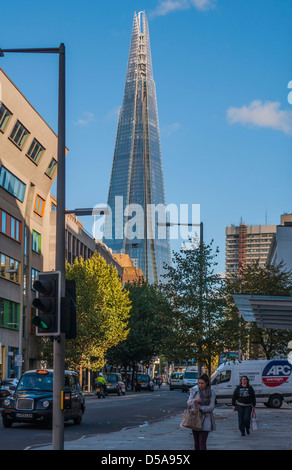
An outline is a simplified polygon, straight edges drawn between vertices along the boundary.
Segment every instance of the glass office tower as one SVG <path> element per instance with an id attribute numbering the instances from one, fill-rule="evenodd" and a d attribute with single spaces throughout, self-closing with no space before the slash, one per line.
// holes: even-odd
<path id="1" fill-rule="evenodd" d="M 119 116 L 112 169 L 108 200 L 109 213 L 106 218 L 104 230 L 104 242 L 116 253 L 125 253 L 129 254 L 135 266 L 142 269 L 145 278 L 151 283 L 162 281 L 160 277 L 165 271 L 163 267 L 164 263 L 171 264 L 169 231 L 166 227 L 166 203 L 163 172 L 155 84 L 153 78 L 148 23 L 144 11 L 134 16 L 123 101 Z"/>

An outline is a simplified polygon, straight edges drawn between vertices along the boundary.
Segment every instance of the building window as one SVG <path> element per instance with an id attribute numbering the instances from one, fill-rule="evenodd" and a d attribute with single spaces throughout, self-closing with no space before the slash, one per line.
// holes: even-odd
<path id="1" fill-rule="evenodd" d="M 23 294 L 26 295 L 27 293 L 27 279 L 26 268 L 24 265 L 23 280 Z"/>
<path id="2" fill-rule="evenodd" d="M 20 221 L 4 211 L 0 209 L 0 232 L 15 240 L 19 242 L 21 242 L 21 237 L 22 225 Z"/>
<path id="3" fill-rule="evenodd" d="M 37 194 L 36 196 L 34 210 L 38 215 L 42 217 L 43 215 L 44 210 L 45 206 L 45 200 L 42 198 Z"/>
<path id="4" fill-rule="evenodd" d="M 34 230 L 32 230 L 32 250 L 37 253 L 40 254 L 41 252 L 41 234 L 40 234 Z"/>
<path id="5" fill-rule="evenodd" d="M 1 166 L 0 173 L 0 186 L 7 191 L 12 195 L 22 202 L 23 202 L 25 194 L 26 185 L 18 178 L 3 166 Z"/>
<path id="6" fill-rule="evenodd" d="M 20 304 L 17 303 L 12 301 L 1 298 L 0 299 L 0 323 L 1 327 L 4 327 L 14 329 L 19 329 L 20 313 Z"/>
<path id="7" fill-rule="evenodd" d="M 27 137 L 30 133 L 29 132 L 20 122 L 21 121 L 17 121 L 14 127 L 10 136 L 10 138 L 21 150 L 23 146 Z"/>
<path id="8" fill-rule="evenodd" d="M 4 106 L 3 102 L 0 106 L 0 129 L 3 133 L 4 131 L 4 130 L 10 117 L 13 114 Z"/>
<path id="9" fill-rule="evenodd" d="M 35 289 L 33 287 L 34 282 L 38 279 L 37 278 L 39 271 L 33 268 L 31 270 L 31 290 L 35 291 Z"/>
<path id="10" fill-rule="evenodd" d="M 1 253 L 1 267 L 0 274 L 2 278 L 9 280 L 18 284 L 20 283 L 20 265 L 19 261 L 16 260 L 5 255 L 6 254 Z"/>
<path id="11" fill-rule="evenodd" d="M 5 212 L 1 210 L 1 232 L 5 234 L 7 234 L 7 216 L 6 212 Z"/>
<path id="12" fill-rule="evenodd" d="M 44 148 L 36 139 L 33 139 L 33 141 L 29 148 L 29 149 L 26 155 L 35 163 L 38 164 L 39 161 L 41 156 L 45 149 Z"/>
<path id="13" fill-rule="evenodd" d="M 69 263 L 70 265 L 72 261 L 72 236 L 70 232 L 66 232 L 68 233 L 68 245 L 67 260 Z"/>
<path id="14" fill-rule="evenodd" d="M 52 159 L 49 166 L 48 167 L 45 173 L 49 178 L 52 178 L 55 172 L 57 166 L 57 162 L 53 157 Z"/>
<path id="15" fill-rule="evenodd" d="M 0 326 L 3 326 L 4 324 L 4 299 L 1 299 L 0 297 Z"/>
<path id="16" fill-rule="evenodd" d="M 28 228 L 25 224 L 24 229 L 24 255 L 27 256 L 28 239 Z"/>

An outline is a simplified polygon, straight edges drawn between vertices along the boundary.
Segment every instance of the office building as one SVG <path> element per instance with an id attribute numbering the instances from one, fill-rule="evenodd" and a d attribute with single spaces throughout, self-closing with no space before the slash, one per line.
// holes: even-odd
<path id="1" fill-rule="evenodd" d="M 65 213 L 65 257 L 69 264 L 73 263 L 76 257 L 81 257 L 85 260 L 91 257 L 96 250 L 95 241 L 91 235 L 87 233 L 79 219 L 72 213 Z M 56 246 L 57 204 L 56 198 L 50 193 L 50 247 L 44 262 L 45 270 L 50 271 L 55 269 Z"/>
<path id="2" fill-rule="evenodd" d="M 269 264 L 277 265 L 283 262 L 283 269 L 287 271 L 292 271 L 292 214 L 282 214 L 281 217 L 281 225 L 276 225 L 276 232 L 273 237 L 270 248 L 267 260 Z"/>
<path id="3" fill-rule="evenodd" d="M 253 225 L 249 226 L 242 222 L 238 226 L 234 225 L 226 228 L 226 243 L 225 266 L 225 272 L 226 278 L 235 278 L 240 271 L 240 268 L 248 265 L 255 261 L 259 261 L 260 266 L 265 266 L 270 247 L 273 237 L 276 232 L 276 225 Z"/>
<path id="4" fill-rule="evenodd" d="M 170 245 L 168 229 L 164 230 L 164 234 L 158 234 L 158 220 L 162 223 L 166 220 L 166 204 L 158 117 L 155 84 L 153 78 L 148 23 L 144 11 L 134 15 L 133 27 L 130 48 L 123 101 L 119 116 L 112 169 L 108 199 L 108 204 L 110 211 L 106 218 L 103 241 L 112 249 L 113 253 L 128 254 L 132 260 L 135 268 L 141 269 L 145 278 L 151 283 L 161 280 L 160 276 L 164 273 L 163 263 L 171 264 Z M 161 212 L 153 210 L 159 207 Z"/>
<path id="5" fill-rule="evenodd" d="M 9 78 L 0 68 L 0 80 L 2 92 L 0 107 L 0 248 L 1 264 L 0 287 L 0 371 L 2 377 L 9 377 L 11 373 L 20 374 L 22 368 L 27 369 L 36 367 L 39 354 L 38 342 L 34 335 L 31 322 L 32 309 L 31 304 L 34 297 L 33 284 L 37 272 L 43 271 L 50 240 L 50 191 L 56 176 L 57 162 L 57 136 Z"/>
<path id="6" fill-rule="evenodd" d="M 50 191 L 57 175 L 57 155 L 58 137 L 1 68 L 0 79 L 2 91 L 2 100 L 0 104 L 0 254 L 1 260 L 0 283 L 0 377 L 7 378 L 13 373 L 18 377 L 23 371 L 40 367 L 39 338 L 35 336 L 35 328 L 31 322 L 36 313 L 31 303 L 35 297 L 33 286 L 39 272 L 55 270 L 56 246 L 56 228 L 57 200 Z M 121 282 L 126 282 L 125 270 L 113 256 L 111 250 L 103 243 L 95 239 L 85 231 L 82 224 L 75 215 L 67 213 L 65 217 L 65 255 L 68 262 L 72 264 L 77 256 L 88 260 L 96 251 L 110 264 L 116 268 Z"/>
<path id="7" fill-rule="evenodd" d="M 144 277 L 141 269 L 135 267 L 129 255 L 125 254 L 112 254 L 113 258 L 114 258 L 121 268 L 122 272 L 121 280 L 123 285 L 127 284 L 128 283 L 138 283 L 143 280 Z"/>

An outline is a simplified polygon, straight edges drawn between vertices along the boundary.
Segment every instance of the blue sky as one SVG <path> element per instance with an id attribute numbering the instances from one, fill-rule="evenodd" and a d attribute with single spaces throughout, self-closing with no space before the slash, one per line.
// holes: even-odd
<path id="1" fill-rule="evenodd" d="M 5 1 L 1 8 L 1 48 L 34 47 L 57 47 L 63 41 L 66 47 L 66 143 L 69 148 L 66 173 L 66 205 L 70 209 L 106 203 L 110 178 L 117 124 L 117 113 L 122 101 L 134 12 L 145 10 L 149 23 L 153 70 L 156 86 L 167 204 L 200 204 L 206 244 L 214 239 L 214 246 L 219 246 L 218 270 L 224 272 L 225 244 L 225 227 L 243 220 L 247 225 L 280 223 L 280 214 L 292 211 L 291 184 L 292 107 L 288 100 L 288 84 L 292 79 L 292 0 L 146 0 L 118 0 L 98 1 L 52 0 L 48 2 L 14 0 L 13 7 Z M 58 62 L 56 56 L 7 54 L 1 61 L 0 65 L 52 128 L 57 131 L 57 92 Z M 91 233 L 92 219 L 87 217 L 82 219 L 85 228 Z M 179 244 L 173 242 L 172 248 L 177 251 Z"/>

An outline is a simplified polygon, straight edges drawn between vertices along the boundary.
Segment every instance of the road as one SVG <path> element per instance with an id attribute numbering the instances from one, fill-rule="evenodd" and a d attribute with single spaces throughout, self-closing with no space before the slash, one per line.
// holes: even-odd
<path id="1" fill-rule="evenodd" d="M 73 440 L 78 439 L 84 436 L 89 436 L 101 433 L 109 433 L 118 431 L 124 428 L 143 425 L 162 419 L 166 416 L 182 412 L 185 407 L 188 396 L 189 395 L 178 390 L 169 391 L 169 387 L 163 385 L 160 389 L 156 387 L 154 392 L 145 391 L 135 392 L 128 391 L 125 396 L 110 395 L 103 399 L 99 399 L 95 396 L 86 396 L 86 408 L 81 425 L 74 425 L 72 421 L 65 423 L 64 430 L 64 440 Z M 4 428 L 1 421 L 0 426 L 0 450 L 22 450 L 29 449 L 44 444 L 51 444 L 52 440 L 52 431 L 46 428 L 37 425 L 25 424 L 15 424 L 10 428 Z"/>

